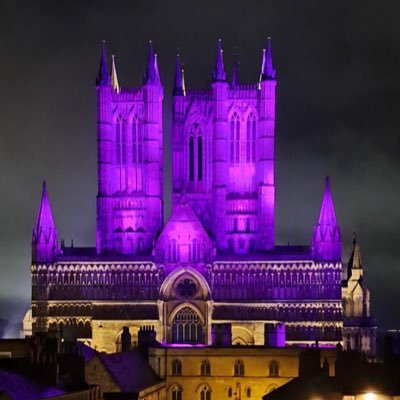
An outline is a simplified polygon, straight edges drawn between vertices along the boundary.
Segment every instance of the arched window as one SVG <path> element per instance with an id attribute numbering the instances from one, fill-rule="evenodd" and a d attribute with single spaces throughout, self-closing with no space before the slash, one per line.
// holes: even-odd
<path id="1" fill-rule="evenodd" d="M 203 325 L 201 320 L 197 312 L 190 307 L 183 307 L 175 316 L 172 326 L 172 337 L 173 343 L 203 343 Z"/>
<path id="2" fill-rule="evenodd" d="M 135 116 L 132 121 L 132 163 L 140 163 L 142 162 L 143 154 L 143 132 L 142 125 L 138 117 L 136 116 Z"/>
<path id="3" fill-rule="evenodd" d="M 269 364 L 269 376 L 272 377 L 279 377 L 279 363 L 275 360 L 271 360 Z"/>
<path id="4" fill-rule="evenodd" d="M 116 122 L 115 129 L 115 139 L 116 147 L 115 145 L 116 157 L 116 163 L 119 164 L 126 164 L 126 143 L 126 121 L 121 117 L 123 116 L 119 116 Z"/>
<path id="5" fill-rule="evenodd" d="M 201 364 L 201 370 L 200 372 L 202 376 L 210 376 L 211 374 L 211 366 L 209 361 L 207 360 L 203 360 Z"/>
<path id="6" fill-rule="evenodd" d="M 228 398 L 232 398 L 233 391 L 231 387 L 228 387 L 227 390 L 227 394 Z"/>
<path id="7" fill-rule="evenodd" d="M 238 114 L 234 113 L 231 120 L 230 125 L 230 162 L 239 163 L 240 161 L 240 119 Z"/>
<path id="8" fill-rule="evenodd" d="M 172 400 L 182 400 L 182 389 L 180 387 L 176 386 L 175 385 L 172 389 Z"/>
<path id="9" fill-rule="evenodd" d="M 201 181 L 202 181 L 203 173 L 203 145 L 202 138 L 200 135 L 198 138 L 198 180 Z"/>
<path id="10" fill-rule="evenodd" d="M 176 359 L 175 358 L 172 362 L 172 375 L 176 376 L 180 376 L 182 373 L 182 365 L 180 360 Z"/>
<path id="11" fill-rule="evenodd" d="M 248 385 L 248 387 L 246 387 L 245 392 L 247 398 L 250 398 L 251 396 L 251 389 Z"/>
<path id="12" fill-rule="evenodd" d="M 211 391 L 209 387 L 207 386 L 203 386 L 200 391 L 200 400 L 211 400 Z"/>
<path id="13" fill-rule="evenodd" d="M 242 360 L 236 360 L 234 367 L 234 376 L 244 376 L 244 364 Z"/>
<path id="14" fill-rule="evenodd" d="M 256 119 L 253 113 L 251 113 L 248 117 L 246 127 L 246 161 L 247 163 L 251 162 L 255 162 L 256 158 L 256 133 L 257 135 L 256 126 Z"/>
<path id="15" fill-rule="evenodd" d="M 190 136 L 189 143 L 189 180 L 192 181 L 194 180 L 194 140 L 193 136 Z"/>

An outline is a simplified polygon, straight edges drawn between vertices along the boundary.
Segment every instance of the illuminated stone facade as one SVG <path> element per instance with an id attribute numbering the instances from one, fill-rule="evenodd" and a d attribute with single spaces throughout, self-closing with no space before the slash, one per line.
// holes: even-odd
<path id="1" fill-rule="evenodd" d="M 112 352 L 120 349 L 122 326 L 129 326 L 134 344 L 141 325 L 154 325 L 158 340 L 163 343 L 212 344 L 212 324 L 231 324 L 231 344 L 264 345 L 268 326 L 284 323 L 286 344 L 305 345 L 318 341 L 323 346 L 335 346 L 343 337 L 341 237 L 327 178 L 320 212 L 310 246 L 277 246 L 274 239 L 275 182 L 274 177 L 275 96 L 276 74 L 273 67 L 270 40 L 263 53 L 260 77 L 254 85 L 240 85 L 237 63 L 230 84 L 226 79 L 221 42 L 219 40 L 211 87 L 207 91 L 187 90 L 178 57 L 176 64 L 172 119 L 172 170 L 173 176 L 172 215 L 163 227 L 162 138 L 162 111 L 163 89 L 155 55 L 151 43 L 143 86 L 136 89 L 119 87 L 114 59 L 110 74 L 107 65 L 105 46 L 102 51 L 100 68 L 96 83 L 98 119 L 97 129 L 98 157 L 97 248 L 60 247 L 45 185 L 32 240 L 32 300 L 33 332 L 45 330 L 52 326 L 71 331 L 100 351 Z"/>

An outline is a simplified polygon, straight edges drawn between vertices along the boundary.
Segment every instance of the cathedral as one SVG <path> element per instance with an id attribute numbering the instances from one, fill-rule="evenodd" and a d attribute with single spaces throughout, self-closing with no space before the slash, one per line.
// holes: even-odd
<path id="1" fill-rule="evenodd" d="M 133 345 L 137 345 L 138 333 L 143 327 L 152 326 L 158 342 L 166 346 L 237 345 L 241 346 L 302 347 L 317 343 L 324 348 L 335 347 L 339 342 L 347 349 L 360 350 L 370 357 L 375 357 L 376 323 L 370 311 L 370 294 L 364 282 L 360 248 L 355 237 L 353 253 L 348 263 L 342 262 L 342 245 L 340 228 L 336 217 L 329 178 L 325 182 L 320 210 L 313 229 L 311 221 L 309 246 L 277 245 L 274 236 L 275 192 L 275 96 L 277 81 L 272 58 L 271 42 L 269 38 L 262 53 L 260 74 L 252 85 L 240 83 L 237 61 L 229 80 L 224 66 L 222 44 L 218 41 L 210 86 L 205 89 L 189 89 L 177 55 L 172 107 L 172 210 L 170 218 L 164 222 L 163 169 L 163 122 L 162 109 L 164 94 L 157 58 L 151 42 L 142 86 L 135 88 L 119 86 L 114 56 L 110 66 L 104 43 L 96 81 L 98 178 L 96 248 L 80 248 L 60 243 L 45 183 L 32 238 L 32 333 L 57 329 L 65 335 L 72 335 L 101 352 L 120 352 L 123 328 L 128 326 Z"/>

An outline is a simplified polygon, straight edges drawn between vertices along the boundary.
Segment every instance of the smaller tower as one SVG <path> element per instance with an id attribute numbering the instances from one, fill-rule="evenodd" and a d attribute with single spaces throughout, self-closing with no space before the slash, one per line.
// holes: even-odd
<path id="1" fill-rule="evenodd" d="M 50 263 L 54 261 L 59 251 L 58 238 L 58 233 L 55 226 L 49 199 L 48 196 L 45 182 L 43 182 L 42 196 L 36 220 L 33 231 L 32 242 L 32 263 Z"/>
<path id="2" fill-rule="evenodd" d="M 174 85 L 173 96 L 184 96 L 185 94 L 185 89 L 184 74 L 180 61 L 180 56 L 181 55 L 177 54 L 176 59 L 175 74 Z"/>
<path id="3" fill-rule="evenodd" d="M 334 261 L 341 262 L 342 251 L 341 236 L 340 229 L 336 218 L 332 196 L 331 194 L 329 177 L 326 177 L 324 194 L 318 221 L 314 228 L 314 232 L 312 242 L 312 255 L 315 260 L 320 261 Z"/>

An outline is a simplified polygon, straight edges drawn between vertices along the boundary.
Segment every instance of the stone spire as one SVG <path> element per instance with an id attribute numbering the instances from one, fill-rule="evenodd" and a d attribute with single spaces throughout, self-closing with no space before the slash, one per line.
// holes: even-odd
<path id="1" fill-rule="evenodd" d="M 216 82 L 220 81 L 225 82 L 226 80 L 226 73 L 224 67 L 223 58 L 222 41 L 220 38 L 218 41 L 217 47 L 216 60 L 215 67 L 213 73 L 213 82 Z"/>
<path id="2" fill-rule="evenodd" d="M 43 182 L 42 196 L 36 220 L 33 231 L 32 242 L 32 261 L 38 263 L 43 262 L 48 263 L 53 261 L 58 252 L 58 234 L 54 222 L 45 182 Z"/>
<path id="3" fill-rule="evenodd" d="M 267 48 L 263 50 L 262 66 L 261 67 L 260 82 L 266 80 L 274 80 L 276 77 L 276 72 L 274 68 L 273 67 L 272 58 L 271 39 L 272 38 L 268 37 L 267 44 Z"/>
<path id="4" fill-rule="evenodd" d="M 152 41 L 149 41 L 149 46 L 148 61 L 144 77 L 144 84 L 160 84 L 160 78 L 158 66 L 157 55 L 154 53 Z"/>
<path id="5" fill-rule="evenodd" d="M 176 96 L 184 96 L 185 94 L 185 86 L 183 69 L 181 67 L 180 58 L 179 54 L 177 54 L 176 59 L 175 73 L 175 77 L 173 95 Z"/>
<path id="6" fill-rule="evenodd" d="M 106 46 L 105 41 L 103 41 L 102 48 L 99 71 L 96 80 L 96 86 L 103 86 L 110 85 L 111 82 L 107 64 Z"/>
<path id="7" fill-rule="evenodd" d="M 232 76 L 231 87 L 236 87 L 239 83 L 239 69 L 240 63 L 238 54 L 235 54 L 234 57 L 233 69 Z"/>
<path id="8" fill-rule="evenodd" d="M 325 189 L 320 212 L 318 222 L 314 229 L 314 233 L 312 243 L 312 255 L 316 260 L 331 261 L 341 261 L 341 238 L 340 229 L 337 223 L 330 187 L 329 177 L 326 177 Z"/>
<path id="9" fill-rule="evenodd" d="M 116 56 L 112 55 L 112 66 L 111 79 L 111 83 L 113 90 L 117 93 L 121 92 L 120 91 L 120 87 L 119 84 L 118 79 L 115 62 L 115 57 Z"/>
<path id="10" fill-rule="evenodd" d="M 355 275 L 357 275 L 357 280 L 361 275 L 362 277 L 362 263 L 361 252 L 360 247 L 357 241 L 356 233 L 353 233 L 353 249 L 348 263 L 347 274 L 347 279 L 354 278 Z"/>

